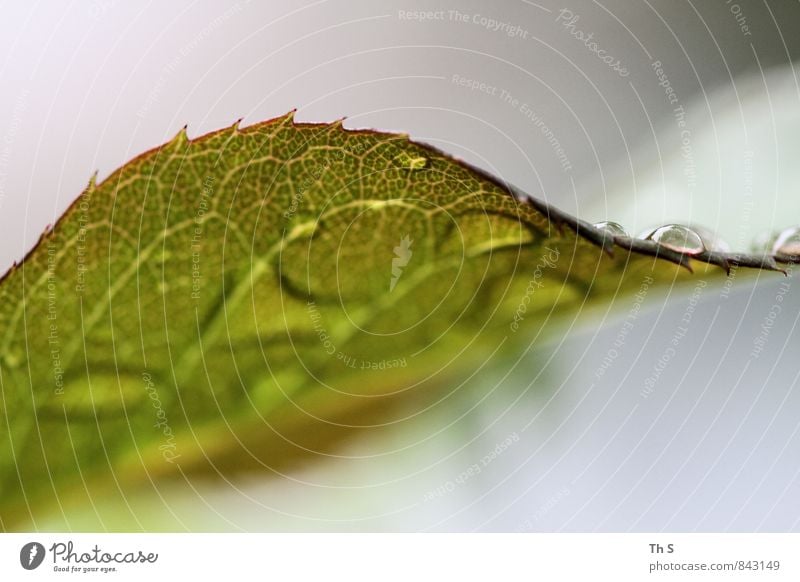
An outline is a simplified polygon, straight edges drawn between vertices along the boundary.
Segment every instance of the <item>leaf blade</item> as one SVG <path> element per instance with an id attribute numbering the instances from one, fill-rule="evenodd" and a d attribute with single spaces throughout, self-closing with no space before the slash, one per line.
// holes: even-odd
<path id="1" fill-rule="evenodd" d="M 201 471 L 226 475 L 245 468 L 280 469 L 283 462 L 308 453 L 329 454 L 331 443 L 392 421 L 390 412 L 411 399 L 424 408 L 497 349 L 524 349 L 527 338 L 548 321 L 637 289 L 645 277 L 667 286 L 691 276 L 681 265 L 707 271 L 709 264 L 778 268 L 762 257 L 731 257 L 708 253 L 693 259 L 649 242 L 610 238 L 591 226 L 405 136 L 348 130 L 337 124 L 296 124 L 291 114 L 247 128 L 232 127 L 190 141 L 183 130 L 170 143 L 135 158 L 98 185 L 94 181 L 22 263 L 0 280 L 0 387 L 2 394 L 0 517 L 6 527 L 55 508 L 91 502 L 96 495 L 118 495 L 121 507 L 129 489 L 165 476 Z"/>

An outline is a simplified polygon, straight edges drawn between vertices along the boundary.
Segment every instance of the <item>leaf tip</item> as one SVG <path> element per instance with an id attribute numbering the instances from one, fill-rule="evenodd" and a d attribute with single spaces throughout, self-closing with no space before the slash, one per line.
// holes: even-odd
<path id="1" fill-rule="evenodd" d="M 48 223 L 39 238 L 37 245 L 53 235 L 55 229 L 54 224 Z"/>

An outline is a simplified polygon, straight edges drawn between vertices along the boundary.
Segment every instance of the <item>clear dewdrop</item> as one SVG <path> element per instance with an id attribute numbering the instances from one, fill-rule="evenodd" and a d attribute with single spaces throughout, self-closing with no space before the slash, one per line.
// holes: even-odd
<path id="1" fill-rule="evenodd" d="M 766 231 L 758 234 L 753 240 L 750 246 L 750 249 L 753 253 L 766 255 L 771 253 L 774 243 L 779 236 L 773 231 Z"/>
<path id="2" fill-rule="evenodd" d="M 691 228 L 682 225 L 670 224 L 655 229 L 649 232 L 644 238 L 658 243 L 674 251 L 691 255 L 695 255 L 703 253 L 706 249 L 701 236 Z"/>
<path id="3" fill-rule="evenodd" d="M 691 229 L 700 236 L 700 237 L 706 250 L 724 253 L 730 253 L 731 249 L 730 245 L 716 234 L 715 232 L 705 227 L 697 225 L 692 225 Z"/>
<path id="4" fill-rule="evenodd" d="M 800 227 L 790 227 L 781 232 L 774 241 L 771 250 L 773 254 L 795 257 L 800 256 Z"/>
<path id="5" fill-rule="evenodd" d="M 630 237 L 626 230 L 619 224 L 615 222 L 611 221 L 604 221 L 593 224 L 594 227 L 604 231 L 614 236 Z"/>

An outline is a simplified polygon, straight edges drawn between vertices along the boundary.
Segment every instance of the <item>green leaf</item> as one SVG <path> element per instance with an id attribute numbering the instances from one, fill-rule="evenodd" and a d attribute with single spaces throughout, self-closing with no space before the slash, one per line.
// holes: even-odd
<path id="1" fill-rule="evenodd" d="M 655 243 L 611 236 L 405 136 L 343 129 L 341 124 L 296 124 L 290 115 L 243 129 L 235 126 L 191 141 L 182 131 L 172 141 L 131 161 L 98 185 L 93 182 L 28 256 L 0 281 L 0 518 L 5 529 L 60 513 L 67 521 L 75 507 L 89 507 L 98 500 L 125 508 L 129 493 L 168 478 L 252 470 L 278 471 L 302 459 L 328 454 L 342 438 L 367 437 L 410 405 L 417 412 L 446 395 L 498 353 L 520 352 L 539 340 L 544 326 L 647 286 L 669 285 L 692 276 L 688 269 L 723 271 L 709 264 L 777 268 L 773 259 L 706 252 L 693 258 Z"/>

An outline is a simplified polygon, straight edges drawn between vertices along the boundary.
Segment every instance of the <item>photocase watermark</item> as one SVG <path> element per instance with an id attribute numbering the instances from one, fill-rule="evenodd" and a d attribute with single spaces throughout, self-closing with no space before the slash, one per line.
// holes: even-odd
<path id="1" fill-rule="evenodd" d="M 538 113 L 527 103 L 516 98 L 505 90 L 501 90 L 499 97 L 502 101 L 518 111 L 521 115 L 532 123 L 541 133 L 552 148 L 562 168 L 566 172 L 571 171 L 573 167 L 563 147 L 553 131 L 547 124 L 542 116 Z"/>
<path id="2" fill-rule="evenodd" d="M 94 20 L 98 20 L 111 10 L 118 4 L 120 0 L 94 0 L 90 5 L 88 11 L 88 16 Z"/>
<path id="3" fill-rule="evenodd" d="M 501 33 L 511 38 L 519 38 L 526 40 L 530 37 L 530 32 L 518 25 L 503 21 L 477 13 L 462 12 L 455 9 L 447 10 L 398 10 L 397 16 L 398 20 L 418 22 L 445 21 L 475 25 L 496 33 Z"/>
<path id="4" fill-rule="evenodd" d="M 337 351 L 336 346 L 325 328 L 322 316 L 313 300 L 307 300 L 307 310 L 309 317 L 311 320 L 313 329 L 319 340 L 323 348 L 328 355 L 334 355 Z"/>
<path id="5" fill-rule="evenodd" d="M 655 60 L 650 64 L 657 77 L 659 86 L 660 86 L 664 89 L 665 95 L 669 104 L 674 106 L 678 104 L 679 100 L 678 96 L 671 84 L 671 82 L 665 72 L 660 60 Z"/>
<path id="6" fill-rule="evenodd" d="M 250 0 L 243 0 L 234 4 L 199 30 L 192 40 L 179 49 L 179 53 L 164 66 L 161 73 L 146 97 L 144 102 L 137 112 L 137 117 L 144 119 L 152 107 L 157 104 L 168 80 L 177 70 L 183 61 L 214 33 L 220 27 L 232 17 L 242 11 L 245 6 L 250 3 Z M 103 14 L 108 8 L 95 10 L 99 15 Z"/>
<path id="7" fill-rule="evenodd" d="M 697 179 L 696 164 L 693 153 L 692 138 L 692 134 L 686 122 L 686 114 L 682 105 L 679 106 L 673 110 L 675 121 L 680 132 L 680 152 L 684 162 L 683 174 L 687 182 L 687 187 L 690 191 L 695 188 Z"/>
<path id="8" fill-rule="evenodd" d="M 57 298 L 57 279 L 56 274 L 58 245 L 48 240 L 47 251 L 47 277 L 46 282 L 47 296 L 48 344 L 52 371 L 55 387 L 54 391 L 56 395 L 64 395 L 64 373 L 61 356 L 61 349 L 59 337 Z"/>
<path id="9" fill-rule="evenodd" d="M 196 301 L 200 299 L 200 293 L 202 285 L 201 254 L 203 242 L 203 237 L 205 217 L 209 209 L 209 204 L 214 194 L 214 178 L 211 176 L 206 176 L 203 182 L 203 186 L 199 203 L 196 211 L 194 220 L 195 224 L 192 234 L 191 243 L 191 298 Z"/>
<path id="10" fill-rule="evenodd" d="M 594 38 L 594 33 L 586 33 L 575 26 L 580 19 L 580 15 L 575 14 L 570 10 L 566 8 L 562 8 L 556 17 L 556 22 L 561 24 L 564 29 L 575 38 L 584 44 L 586 48 L 621 77 L 628 77 L 630 73 L 620 60 L 609 54 L 602 48 Z"/>
<path id="11" fill-rule="evenodd" d="M 89 232 L 88 228 L 90 219 L 89 214 L 93 193 L 93 189 L 94 179 L 92 179 L 92 187 L 88 188 L 81 194 L 78 205 L 78 234 L 76 240 L 76 280 L 75 291 L 81 296 L 85 290 L 86 284 L 86 275 L 88 270 L 86 252 L 87 236 Z"/>
<path id="12" fill-rule="evenodd" d="M 453 84 L 475 91 L 481 92 L 491 96 L 498 96 L 498 87 L 483 81 L 462 76 L 458 74 L 453 74 L 450 79 Z"/>
<path id="13" fill-rule="evenodd" d="M 307 193 L 313 186 L 319 182 L 334 163 L 342 163 L 347 155 L 351 155 L 358 156 L 363 154 L 369 146 L 367 140 L 348 140 L 347 145 L 342 148 L 333 149 L 300 180 L 290 200 L 288 208 L 283 214 L 283 218 L 287 221 L 293 218 L 300 208 Z"/>
<path id="14" fill-rule="evenodd" d="M 375 361 L 358 358 L 342 352 L 337 352 L 335 357 L 345 366 L 353 369 L 370 370 L 381 370 L 397 368 L 404 368 L 408 365 L 406 357 L 387 360 L 385 359 L 379 361 Z"/>
<path id="15" fill-rule="evenodd" d="M 791 287 L 791 281 L 788 280 L 781 283 L 775 296 L 773 304 L 764 318 L 760 327 L 760 332 L 753 341 L 753 347 L 750 353 L 750 359 L 758 359 L 766 346 L 769 336 L 776 321 L 782 312 L 784 299 L 789 292 Z M 791 268 L 786 270 L 791 275 Z"/>
<path id="16" fill-rule="evenodd" d="M 47 549 L 40 542 L 29 542 L 20 549 L 20 565 L 26 570 L 33 570 L 41 566 L 49 554 L 52 572 L 74 574 L 115 573 L 126 567 L 156 563 L 160 554 L 153 552 L 145 552 L 141 550 L 107 550 L 96 544 L 89 549 L 77 548 L 72 539 L 65 542 L 55 542 Z"/>
<path id="17" fill-rule="evenodd" d="M 570 490 L 566 487 L 562 487 L 541 504 L 533 514 L 522 522 L 517 528 L 517 532 L 523 532 L 530 531 L 535 529 L 535 524 L 551 511 L 565 498 L 570 495 Z"/>
<path id="18" fill-rule="evenodd" d="M 399 20 L 408 21 L 424 22 L 429 21 L 443 21 L 447 20 L 447 13 L 450 11 L 440 10 L 423 11 L 417 10 L 398 10 L 397 16 Z"/>
<path id="19" fill-rule="evenodd" d="M 515 311 L 510 328 L 512 332 L 518 331 L 519 325 L 524 319 L 524 315 L 536 290 L 541 288 L 545 285 L 542 280 L 546 269 L 552 269 L 556 267 L 560 254 L 560 250 L 544 247 L 548 254 L 543 254 L 535 268 L 531 279 L 530 279 L 524 295 Z"/>
<path id="20" fill-rule="evenodd" d="M 672 86 L 671 82 L 660 60 L 654 60 L 651 64 L 651 68 L 656 75 L 659 84 L 664 90 L 667 101 L 673 108 L 672 112 L 674 120 L 679 131 L 680 139 L 680 152 L 685 164 L 684 166 L 683 173 L 687 181 L 687 186 L 691 191 L 695 188 L 697 179 L 696 170 L 696 164 L 694 159 L 692 143 L 692 135 L 686 120 L 686 112 L 676 92 Z"/>
<path id="21" fill-rule="evenodd" d="M 701 296 L 707 285 L 706 280 L 699 280 L 695 286 L 692 293 L 689 298 L 687 307 L 680 321 L 674 332 L 669 345 L 654 365 L 650 375 L 645 379 L 643 388 L 640 392 L 640 396 L 645 399 L 649 397 L 654 391 L 655 387 L 664 371 L 677 353 L 677 348 L 683 339 L 688 334 L 689 328 Z"/>
<path id="22" fill-rule="evenodd" d="M 541 133 L 553 150 L 564 172 L 570 172 L 573 168 L 572 164 L 564 148 L 554 132 L 539 113 L 528 103 L 513 96 L 509 91 L 490 84 L 482 80 L 466 77 L 459 74 L 453 74 L 449 82 L 473 91 L 477 91 L 498 98 L 503 103 L 518 111 L 522 116 L 533 124 Z"/>
<path id="23" fill-rule="evenodd" d="M 730 13 L 732 14 L 741 32 L 745 36 L 752 36 L 749 25 L 740 5 L 732 0 L 726 0 L 726 5 L 728 5 Z"/>
<path id="24" fill-rule="evenodd" d="M 628 335 L 633 328 L 641 310 L 642 303 L 646 297 L 650 287 L 654 282 L 653 278 L 649 276 L 645 276 L 639 289 L 633 297 L 633 304 L 615 338 L 611 348 L 609 348 L 600 365 L 596 370 L 594 375 L 598 379 L 603 376 L 621 354 L 621 351 L 627 340 Z"/>
<path id="25" fill-rule="evenodd" d="M 6 185 L 8 177 L 8 171 L 12 157 L 13 145 L 19 132 L 23 117 L 27 109 L 29 90 L 24 89 L 17 98 L 13 109 L 11 115 L 9 126 L 0 145 L 0 209 L 2 209 L 3 203 L 6 196 Z"/>
<path id="26" fill-rule="evenodd" d="M 743 151 L 743 178 L 741 183 L 743 187 L 743 200 L 742 207 L 738 222 L 738 233 L 735 248 L 745 248 L 748 238 L 747 233 L 751 223 L 752 213 L 755 203 L 753 193 L 753 165 L 754 151 L 748 148 Z M 729 297 L 738 272 L 739 267 L 736 262 L 731 262 L 728 275 L 723 285 L 719 296 L 725 299 Z M 738 259 L 738 255 L 733 258 Z"/>
<path id="27" fill-rule="evenodd" d="M 471 479 L 478 475 L 495 460 L 521 439 L 515 431 L 503 440 L 496 444 L 494 448 L 486 454 L 482 456 L 479 461 L 470 465 L 462 471 L 453 479 L 447 481 L 435 489 L 429 491 L 424 494 L 424 501 L 432 501 L 451 493 Z"/>
<path id="28" fill-rule="evenodd" d="M 156 412 L 156 422 L 153 427 L 160 429 L 166 441 L 158 447 L 165 461 L 172 463 L 181 456 L 177 451 L 177 445 L 174 434 L 170 426 L 156 387 L 151 375 L 147 372 L 143 372 L 142 379 L 144 383 L 144 387 L 149 397 Z"/>
<path id="29" fill-rule="evenodd" d="M 29 542 L 22 547 L 20 551 L 20 565 L 26 570 L 33 570 L 39 567 L 45 558 L 46 552 L 44 547 L 41 543 L 35 542 Z"/>
<path id="30" fill-rule="evenodd" d="M 292 196 L 289 207 L 283 214 L 285 220 L 291 219 L 298 211 L 307 191 L 322 178 L 323 174 L 328 170 L 333 162 L 330 156 L 326 156 L 322 162 L 314 167 L 309 174 L 302 180 Z M 338 161 L 344 158 L 344 152 L 338 151 Z M 337 152 L 332 155 L 337 157 Z"/>
<path id="31" fill-rule="evenodd" d="M 395 246 L 393 250 L 395 255 L 391 263 L 391 277 L 389 287 L 390 293 L 394 290 L 399 280 L 403 273 L 403 269 L 408 265 L 413 254 L 411 248 L 413 241 L 408 234 L 401 238 L 399 245 Z"/>
<path id="32" fill-rule="evenodd" d="M 339 350 L 324 325 L 323 318 L 316 304 L 313 300 L 307 300 L 307 312 L 312 323 L 312 327 L 325 353 L 331 356 L 335 356 L 337 360 L 344 366 L 352 369 L 369 370 L 383 370 L 397 368 L 404 368 L 408 366 L 407 358 L 384 359 L 376 361 L 357 357 Z"/>

